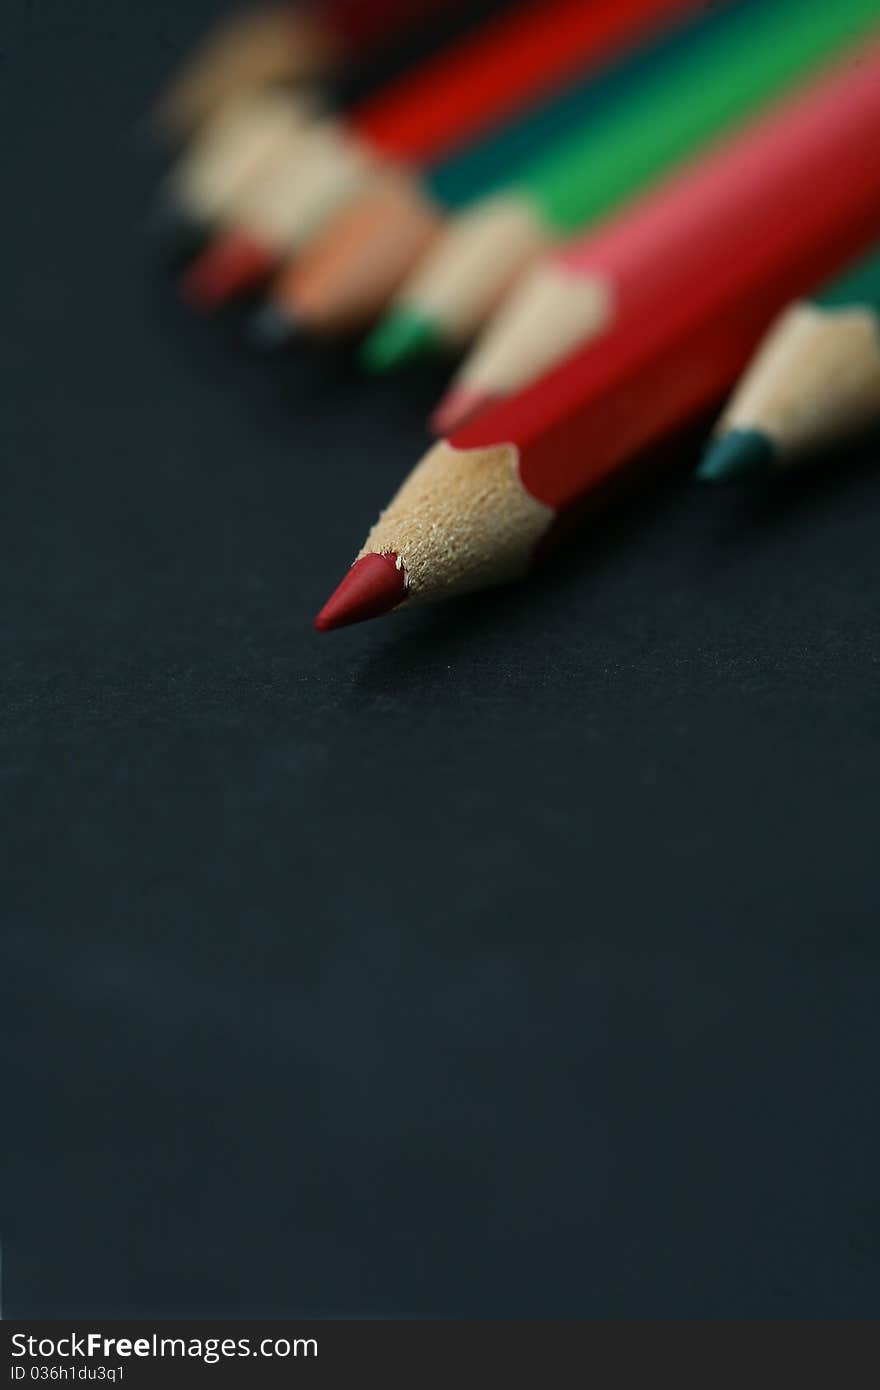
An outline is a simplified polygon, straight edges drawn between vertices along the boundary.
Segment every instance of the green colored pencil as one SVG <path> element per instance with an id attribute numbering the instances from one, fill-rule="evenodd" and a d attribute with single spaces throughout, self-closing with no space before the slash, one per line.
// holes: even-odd
<path id="1" fill-rule="evenodd" d="M 726 481 L 745 474 L 790 466 L 880 426 L 880 245 L 814 296 L 791 305 L 770 329 L 721 418 L 697 473 L 705 481 Z"/>
<path id="2" fill-rule="evenodd" d="M 750 5 L 734 13 L 725 25 L 709 28 L 659 72 L 582 124 L 541 157 L 526 164 L 512 182 L 451 220 L 439 241 L 398 294 L 389 314 L 362 346 L 367 366 L 379 370 L 438 346 L 460 347 L 470 340 L 512 282 L 552 241 L 602 217 L 637 193 L 846 48 L 880 23 L 879 0 L 769 0 L 762 6 Z"/>
<path id="3" fill-rule="evenodd" d="M 544 155 L 561 140 L 624 99 L 636 95 L 641 86 L 660 77 L 694 45 L 702 42 L 713 29 L 720 40 L 730 27 L 737 28 L 742 11 L 766 8 L 769 0 L 725 0 L 707 5 L 688 0 L 691 9 L 678 7 L 666 21 L 662 30 L 637 39 L 635 43 L 598 70 L 590 69 L 538 103 L 533 103 L 510 119 L 426 170 L 422 181 L 427 192 L 443 209 L 456 209 L 486 195 L 518 175 L 520 170 Z"/>

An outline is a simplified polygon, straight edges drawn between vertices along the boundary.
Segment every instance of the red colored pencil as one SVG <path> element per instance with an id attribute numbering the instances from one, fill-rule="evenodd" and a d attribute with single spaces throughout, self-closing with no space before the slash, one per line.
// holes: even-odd
<path id="1" fill-rule="evenodd" d="M 824 72 L 615 217 L 571 242 L 534 269 L 505 302 L 462 367 L 434 419 L 440 433 L 446 433 L 485 407 L 525 386 L 565 358 L 571 351 L 633 316 L 655 313 L 660 301 L 694 291 L 696 280 L 716 278 L 721 257 L 738 255 L 745 241 L 764 236 L 766 226 L 780 220 L 809 222 L 824 215 L 820 201 L 858 196 L 862 183 L 880 185 L 880 168 L 865 161 L 865 153 L 880 137 L 880 43 L 875 43 Z"/>
<path id="2" fill-rule="evenodd" d="M 623 47 L 633 36 L 654 23 L 658 25 L 685 7 L 684 0 L 543 0 L 538 4 L 530 0 L 486 24 L 475 35 L 446 50 L 361 106 L 350 119 L 353 133 L 388 158 L 426 162 L 440 157 L 518 108 L 548 92 L 554 85 Z"/>
<path id="3" fill-rule="evenodd" d="M 639 34 L 667 20 L 670 15 L 693 6 L 695 0 L 544 0 L 538 5 L 529 0 L 452 45 L 352 111 L 345 125 L 328 123 L 316 132 L 314 147 L 299 145 L 290 160 L 272 171 L 272 184 L 257 188 L 235 227 L 219 238 L 189 270 L 184 287 L 191 300 L 208 308 L 257 283 L 285 256 L 299 249 L 389 162 L 422 165 L 454 151 L 480 131 L 498 123 L 527 102 L 538 99 L 555 84 L 610 57 Z"/>
<path id="4" fill-rule="evenodd" d="M 717 405 L 736 380 L 774 315 L 791 299 L 808 289 L 880 234 L 880 184 L 867 177 L 854 188 L 815 198 L 821 213 L 806 226 L 801 219 L 776 218 L 732 255 L 720 255 L 717 275 L 665 302 L 656 313 L 637 318 L 575 354 L 566 363 L 438 444 L 423 458 L 373 527 L 356 562 L 315 620 L 318 630 L 327 630 L 386 613 L 404 604 L 444 598 L 513 579 L 527 572 L 556 520 L 662 440 Z"/>

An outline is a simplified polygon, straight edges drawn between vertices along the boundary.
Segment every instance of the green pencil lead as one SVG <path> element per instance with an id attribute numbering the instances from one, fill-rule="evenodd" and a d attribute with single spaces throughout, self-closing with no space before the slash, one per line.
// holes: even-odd
<path id="1" fill-rule="evenodd" d="M 359 356 L 362 363 L 369 371 L 382 372 L 410 360 L 430 353 L 439 346 L 438 333 L 434 324 L 421 314 L 407 309 L 394 310 L 361 344 Z"/>

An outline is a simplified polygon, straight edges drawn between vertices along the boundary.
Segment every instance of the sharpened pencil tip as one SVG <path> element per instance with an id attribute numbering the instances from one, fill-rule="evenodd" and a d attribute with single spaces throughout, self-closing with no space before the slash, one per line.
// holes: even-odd
<path id="1" fill-rule="evenodd" d="M 267 352 L 277 351 L 289 345 L 298 336 L 299 326 L 289 311 L 274 303 L 266 303 L 248 321 L 247 332 L 248 340 L 254 347 Z"/>
<path id="2" fill-rule="evenodd" d="M 452 387 L 438 405 L 430 417 L 430 427 L 437 436 L 447 436 L 477 416 L 494 403 L 497 398 L 488 392 L 462 385 Z"/>
<path id="3" fill-rule="evenodd" d="M 700 481 L 715 483 L 732 481 L 749 474 L 768 471 L 772 464 L 773 456 L 773 447 L 768 437 L 759 430 L 734 430 L 711 441 L 696 471 L 696 476 Z"/>
<path id="4" fill-rule="evenodd" d="M 434 323 L 417 312 L 405 309 L 393 312 L 370 333 L 361 346 L 359 357 L 362 363 L 369 371 L 383 372 L 414 358 L 428 354 L 439 346 L 440 336 Z"/>
<path id="5" fill-rule="evenodd" d="M 207 247 L 187 269 L 181 279 L 181 291 L 186 301 L 199 310 L 209 311 L 218 308 L 231 298 L 255 288 L 271 271 L 273 264 L 272 253 L 245 234 L 232 233 L 222 237 Z"/>
<path id="6" fill-rule="evenodd" d="M 314 620 L 314 626 L 319 631 L 324 632 L 384 615 L 399 605 L 405 598 L 405 572 L 396 555 L 370 553 L 357 560 Z"/>

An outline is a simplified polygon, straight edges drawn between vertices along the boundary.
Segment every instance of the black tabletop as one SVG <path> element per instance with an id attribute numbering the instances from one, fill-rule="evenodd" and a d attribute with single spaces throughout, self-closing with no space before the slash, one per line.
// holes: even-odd
<path id="1" fill-rule="evenodd" d="M 11 289 L 3 326 L 7 420 L 2 516 L 4 899 L 2 937 L 4 1288 L 6 1316 L 311 1315 L 686 1318 L 873 1316 L 880 1291 L 878 1112 L 878 575 L 880 475 L 876 448 L 779 485 L 711 491 L 670 476 L 595 520 L 530 583 L 319 638 L 309 620 L 353 557 L 375 513 L 425 446 L 424 415 L 446 380 L 442 365 L 367 381 L 345 347 L 263 361 L 246 350 L 239 312 L 204 321 L 184 311 L 143 230 L 161 161 L 139 123 L 165 71 L 218 7 L 212 0 L 52 5 L 6 4 L 4 262 Z"/>

